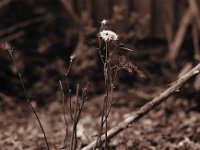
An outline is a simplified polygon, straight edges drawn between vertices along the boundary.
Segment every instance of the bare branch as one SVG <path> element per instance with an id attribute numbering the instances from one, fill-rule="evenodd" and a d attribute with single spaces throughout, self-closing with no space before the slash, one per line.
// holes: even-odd
<path id="1" fill-rule="evenodd" d="M 187 73 L 181 77 L 171 86 L 158 96 L 153 99 L 142 107 L 136 112 L 130 114 L 129 117 L 128 117 L 120 123 L 112 128 L 107 132 L 107 140 L 108 140 L 115 136 L 122 131 L 128 128 L 130 124 L 131 124 L 141 118 L 153 109 L 160 105 L 162 102 L 166 101 L 168 97 L 175 93 L 187 82 L 193 77 L 198 74 L 199 74 L 200 70 L 200 62 L 199 64 Z M 95 140 L 81 150 L 91 150 L 95 145 L 97 141 Z M 103 144 L 104 143 L 106 139 L 105 134 L 100 137 L 101 141 L 99 141 L 99 144 Z"/>
<path id="2" fill-rule="evenodd" d="M 16 31 L 21 30 L 35 23 L 41 22 L 50 18 L 52 16 L 48 14 L 46 15 L 40 16 L 35 18 L 24 21 L 10 27 L 2 29 L 1 31 L 0 29 L 0 37 L 2 37 L 8 34 L 10 34 Z"/>

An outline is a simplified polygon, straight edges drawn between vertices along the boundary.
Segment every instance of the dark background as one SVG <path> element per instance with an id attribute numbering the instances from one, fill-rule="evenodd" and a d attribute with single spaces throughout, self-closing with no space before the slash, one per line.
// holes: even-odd
<path id="1" fill-rule="evenodd" d="M 104 18 L 109 19 L 111 29 L 112 29 L 120 35 L 120 41 L 126 44 L 130 47 L 134 49 L 138 46 L 150 49 L 157 46 L 161 45 L 162 47 L 167 46 L 167 26 L 173 35 L 178 27 L 181 16 L 188 6 L 187 1 L 183 0 L 179 1 L 155 0 L 140 1 L 134 0 L 117 1 L 107 0 L 103 1 L 99 0 L 95 1 L 84 0 L 78 1 L 56 1 L 8 0 L 2 0 L 0 4 L 1 9 L 0 12 L 1 21 L 0 26 L 0 35 L 1 41 L 8 41 L 14 49 L 14 54 L 27 89 L 27 94 L 33 99 L 42 101 L 48 98 L 53 99 L 59 87 L 58 80 L 61 80 L 68 67 L 70 55 L 74 54 L 77 55 L 76 61 L 70 74 L 72 85 L 86 80 L 102 79 L 101 75 L 98 75 L 97 70 L 98 56 L 95 49 L 98 47 L 97 38 L 97 34 L 100 23 Z M 0 83 L 1 81 L 0 91 L 5 94 L 10 96 L 22 96 L 25 94 L 21 90 L 19 81 L 16 77 L 16 70 L 13 70 L 14 65 L 10 58 L 6 56 L 6 52 L 1 53 L 1 66 Z M 91 94 L 98 92 L 102 93 L 101 83 L 91 83 Z M 160 52 L 167 55 L 166 48 L 162 48 Z M 132 57 L 139 57 L 141 49 L 137 55 Z M 149 51 L 150 56 L 153 52 Z M 190 37 L 189 33 L 186 38 Z M 142 58 L 138 60 L 143 61 Z"/>

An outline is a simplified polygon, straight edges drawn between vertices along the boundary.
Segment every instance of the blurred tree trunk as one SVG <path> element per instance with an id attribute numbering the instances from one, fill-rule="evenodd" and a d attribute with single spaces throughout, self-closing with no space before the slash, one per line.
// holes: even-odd
<path id="1" fill-rule="evenodd" d="M 169 40 L 173 35 L 170 35 L 178 28 L 179 22 L 183 13 L 184 13 L 188 4 L 188 0 L 178 0 L 180 1 L 174 0 L 94 0 L 96 1 L 90 0 L 78 0 L 72 1 L 62 0 L 60 1 L 64 1 L 69 4 L 68 8 L 69 11 L 71 16 L 74 16 L 71 18 L 76 18 L 73 12 L 69 8 L 71 8 L 80 15 L 81 14 L 81 10 L 85 9 L 90 10 L 91 15 L 94 22 L 97 24 L 98 20 L 100 22 L 102 19 L 107 18 L 111 18 L 116 13 L 120 13 L 124 18 L 123 25 L 121 21 L 117 26 L 117 28 L 121 29 L 122 28 L 126 28 L 126 23 L 131 12 L 135 12 L 140 14 L 143 15 L 148 15 L 148 13 L 151 17 L 151 23 L 150 27 L 151 31 L 151 36 L 156 37 L 162 38 L 166 38 L 166 35 Z M 199 7 L 200 9 L 200 1 L 197 1 Z"/>
<path id="2" fill-rule="evenodd" d="M 157 37 L 166 38 L 166 25 L 168 25 L 168 29 L 171 30 L 170 28 L 173 28 L 170 26 L 173 26 L 174 10 L 174 0 L 161 0 L 163 1 L 157 0 L 152 0 L 152 10 L 151 27 L 151 34 L 153 37 Z M 170 30 L 169 32 L 171 32 Z"/>
<path id="3" fill-rule="evenodd" d="M 164 38 L 171 42 L 173 36 L 173 34 L 176 30 L 178 26 L 178 23 L 187 5 L 187 0 L 182 0 L 178 1 L 174 0 L 94 0 L 96 1 L 88 0 L 76 0 L 76 3 L 77 7 L 75 7 L 79 13 L 82 8 L 89 4 L 92 11 L 91 15 L 95 24 L 98 24 L 102 19 L 107 18 L 117 18 L 116 30 L 126 30 L 128 20 L 131 12 L 140 13 L 138 14 L 145 15 L 150 15 L 150 21 L 149 28 L 151 32 L 149 37 L 153 37 Z M 124 18 L 120 21 L 120 15 Z M 199 7 L 200 5 L 200 1 L 198 1 Z"/>
<path id="4" fill-rule="evenodd" d="M 113 8 L 113 14 L 112 19 L 114 20 L 111 20 L 117 23 L 114 26 L 115 31 L 119 32 L 121 31 L 125 31 L 127 29 L 128 25 L 129 9 L 129 1 L 127 0 L 122 0 L 124 1 L 118 0 L 116 0 L 114 5 Z"/>
<path id="5" fill-rule="evenodd" d="M 152 10 L 151 6 L 152 0 L 133 0 L 131 4 L 132 6 L 131 7 L 133 11 L 140 13 L 144 15 L 149 14 L 151 14 L 151 8 Z"/>

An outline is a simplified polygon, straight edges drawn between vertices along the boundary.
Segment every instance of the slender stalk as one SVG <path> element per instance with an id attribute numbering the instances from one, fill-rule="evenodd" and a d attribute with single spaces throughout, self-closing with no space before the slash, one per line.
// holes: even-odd
<path id="1" fill-rule="evenodd" d="M 73 121 L 72 108 L 71 94 L 71 90 L 69 85 L 68 82 L 68 75 L 71 69 L 73 62 L 73 56 L 71 56 L 70 60 L 70 64 L 66 73 L 65 72 L 66 83 L 68 90 L 69 106 L 70 110 L 70 116 L 72 121 Z"/>
<path id="2" fill-rule="evenodd" d="M 70 150 L 76 150 L 77 144 L 77 128 L 78 118 L 77 120 L 78 114 L 78 110 L 79 112 L 78 107 L 79 107 L 78 104 L 79 106 L 78 100 L 79 102 L 78 98 L 79 100 L 79 93 L 80 85 L 78 84 L 76 88 L 76 99 L 74 112 L 73 119 L 74 117 L 73 124 L 72 135 L 71 139 L 71 143 Z"/>
<path id="3" fill-rule="evenodd" d="M 45 131 L 44 130 L 43 126 L 39 118 L 39 117 L 36 112 L 34 108 L 29 99 L 30 98 L 26 98 L 27 103 L 30 107 L 34 114 L 37 119 L 39 125 L 41 129 L 44 136 L 45 141 L 47 146 L 47 149 L 50 150 L 50 149 L 46 135 Z M 25 97 L 26 95 L 26 89 L 24 84 L 23 79 L 18 67 L 15 59 L 13 55 L 13 49 L 9 50 L 8 49 L 9 55 L 10 55 L 13 62 L 18 72 L 18 76 L 23 90 Z"/>
<path id="4" fill-rule="evenodd" d="M 102 31 L 104 27 L 104 25 L 108 22 L 105 20 L 104 19 L 101 23 L 101 27 L 100 27 L 98 39 L 99 41 L 99 55 L 103 64 L 104 76 L 105 91 L 105 95 L 103 103 L 102 114 L 101 119 L 100 130 L 95 144 L 93 148 L 103 146 L 98 142 L 101 141 L 102 133 L 105 126 L 105 141 L 104 149 L 107 149 L 108 147 L 108 142 L 107 137 L 108 137 L 107 133 L 108 129 L 108 119 L 111 109 L 113 102 L 113 98 L 114 80 L 116 76 L 116 72 L 114 75 L 114 65 L 113 67 L 110 61 L 111 57 L 111 53 L 109 50 L 109 44 L 112 44 L 111 41 L 115 41 L 118 39 L 118 35 L 111 31 Z M 103 53 L 104 55 L 101 54 Z"/>
<path id="5" fill-rule="evenodd" d="M 67 141 L 68 137 L 68 124 L 66 116 L 65 103 L 65 95 L 63 89 L 62 83 L 63 82 L 59 81 L 61 91 L 62 97 L 62 102 L 63 116 L 65 123 L 66 127 L 65 131 L 64 146 L 65 150 L 67 149 L 67 143 L 68 139 Z"/>
<path id="6" fill-rule="evenodd" d="M 98 147 L 99 143 L 101 140 L 101 136 L 103 131 L 104 121 L 104 111 L 105 113 L 104 108 L 103 106 L 101 113 L 101 117 L 100 124 L 101 122 L 100 127 L 100 128 L 96 142 L 93 148 L 93 150 L 95 150 L 96 147 Z M 104 98 L 104 102 L 106 98 L 106 97 L 105 95 Z"/>
<path id="7" fill-rule="evenodd" d="M 27 101 L 31 108 L 34 113 L 34 114 L 36 117 L 40 127 L 44 136 L 45 141 L 47 146 L 47 149 L 50 150 L 50 146 L 49 146 L 46 134 L 42 124 L 39 118 L 39 117 L 36 112 L 34 108 L 29 99 L 27 99 Z"/>
<path id="8" fill-rule="evenodd" d="M 95 146 L 99 146 L 99 141 L 101 141 L 101 136 L 104 128 L 105 126 L 105 139 L 106 137 L 105 144 L 105 149 L 109 148 L 108 147 L 107 135 L 108 127 L 108 117 L 110 113 L 113 102 L 113 92 L 114 86 L 113 84 L 115 77 L 116 74 L 113 74 L 113 69 L 109 61 L 110 61 L 110 53 L 108 47 L 109 42 L 102 41 L 100 40 L 100 45 L 99 54 L 104 66 L 104 78 L 105 90 L 105 94 L 102 111 L 101 122 L 99 134 L 97 139 L 96 142 Z M 105 51 L 105 60 L 103 60 L 103 58 L 101 54 L 101 51 Z M 101 42 L 103 42 L 105 43 L 105 47 L 100 46 L 103 44 Z"/>
<path id="9" fill-rule="evenodd" d="M 109 72 L 109 63 L 108 65 L 109 58 L 109 54 L 108 45 L 106 41 L 105 43 L 105 54 L 106 52 L 104 67 L 104 74 L 105 86 L 106 92 L 104 102 L 103 111 L 104 109 L 104 114 L 103 119 L 104 117 L 103 123 L 102 121 L 102 126 L 104 126 L 104 121 L 105 119 L 105 139 L 106 137 L 105 145 L 105 149 L 107 149 L 108 145 L 107 140 L 107 136 L 108 124 L 107 119 L 108 121 L 107 111 L 108 113 L 108 103 L 110 98 L 109 97 L 109 77 L 110 79 Z"/>

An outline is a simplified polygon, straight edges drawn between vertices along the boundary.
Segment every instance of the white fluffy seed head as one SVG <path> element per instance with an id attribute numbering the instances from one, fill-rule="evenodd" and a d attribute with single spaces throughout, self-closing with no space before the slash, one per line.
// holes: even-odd
<path id="1" fill-rule="evenodd" d="M 110 30 L 103 30 L 99 33 L 99 37 L 100 37 L 106 42 L 114 41 L 118 40 L 118 35 L 114 32 Z"/>
<path id="2" fill-rule="evenodd" d="M 101 22 L 102 25 L 105 25 L 107 22 L 106 18 L 105 20 L 104 18 Z"/>

